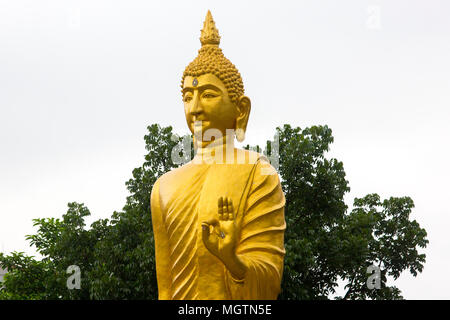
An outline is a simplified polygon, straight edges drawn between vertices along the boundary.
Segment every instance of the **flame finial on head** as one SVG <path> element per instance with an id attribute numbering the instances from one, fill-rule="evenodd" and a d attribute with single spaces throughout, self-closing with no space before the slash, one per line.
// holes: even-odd
<path id="1" fill-rule="evenodd" d="M 220 38 L 218 30 L 215 25 L 215 23 L 211 14 L 210 10 L 208 10 L 204 23 L 203 29 L 201 31 L 201 35 L 200 39 L 202 46 L 205 45 L 217 45 L 217 47 L 220 43 Z"/>

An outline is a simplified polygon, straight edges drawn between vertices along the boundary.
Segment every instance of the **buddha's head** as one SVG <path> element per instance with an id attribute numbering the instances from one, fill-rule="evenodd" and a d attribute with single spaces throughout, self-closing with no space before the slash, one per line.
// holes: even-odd
<path id="1" fill-rule="evenodd" d="M 208 11 L 201 34 L 200 40 L 202 45 L 197 57 L 187 66 L 183 74 L 181 85 L 186 119 L 190 130 L 193 134 L 200 129 L 204 134 L 209 131 L 218 130 L 224 138 L 232 129 L 236 134 L 237 141 L 243 142 L 251 107 L 250 99 L 244 95 L 243 81 L 237 69 L 223 54 L 219 47 L 220 37 L 210 12 Z M 206 140 L 202 145 L 209 144 Z"/>

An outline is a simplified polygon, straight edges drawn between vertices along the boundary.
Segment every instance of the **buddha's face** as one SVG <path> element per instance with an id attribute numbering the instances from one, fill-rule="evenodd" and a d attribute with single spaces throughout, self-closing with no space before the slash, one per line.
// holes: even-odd
<path id="1" fill-rule="evenodd" d="M 204 137 L 208 129 L 216 129 L 225 137 L 227 129 L 236 129 L 236 120 L 240 113 L 236 104 L 230 100 L 227 89 L 221 80 L 213 74 L 205 74 L 198 77 L 186 76 L 183 85 L 183 97 L 186 120 L 189 128 L 192 133 L 197 132 L 201 129 Z M 205 141 L 206 144 L 210 141 Z"/>

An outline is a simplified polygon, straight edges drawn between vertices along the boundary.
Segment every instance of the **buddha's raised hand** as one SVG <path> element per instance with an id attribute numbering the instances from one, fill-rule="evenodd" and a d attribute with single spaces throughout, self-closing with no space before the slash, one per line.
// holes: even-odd
<path id="1" fill-rule="evenodd" d="M 235 214 L 232 199 L 225 197 L 220 197 L 218 200 L 218 215 L 206 221 L 202 222 L 202 237 L 205 247 L 214 255 L 221 260 L 232 274 L 236 277 L 240 279 L 244 278 L 246 268 L 235 252 L 237 244 L 237 230 L 235 220 Z M 213 231 L 211 233 L 211 226 L 213 227 Z"/>

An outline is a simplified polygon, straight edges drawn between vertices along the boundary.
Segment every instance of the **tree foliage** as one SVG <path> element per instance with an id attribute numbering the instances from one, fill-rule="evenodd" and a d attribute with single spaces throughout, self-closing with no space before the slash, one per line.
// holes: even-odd
<path id="1" fill-rule="evenodd" d="M 286 256 L 280 299 L 327 299 L 334 294 L 340 279 L 346 282 L 346 295 L 337 299 L 402 299 L 401 290 L 392 285 L 388 286 L 388 282 L 399 277 L 403 271 L 408 271 L 415 276 L 423 270 L 426 256 L 418 250 L 427 246 L 426 232 L 410 215 L 414 205 L 410 197 L 390 198 L 382 201 L 376 193 L 354 200 L 353 208 L 349 211 L 343 196 L 350 190 L 342 162 L 325 156 L 333 140 L 332 131 L 326 126 L 314 126 L 303 130 L 286 125 L 276 129 L 279 140 L 279 172 L 286 197 L 285 213 L 287 225 L 285 236 Z M 0 254 L 0 266 L 8 269 L 0 294 L 0 299 L 157 299 L 157 291 L 153 237 L 150 214 L 150 194 L 153 184 L 160 175 L 180 165 L 171 160 L 171 152 L 184 137 L 173 136 L 172 127 L 162 127 L 155 124 L 148 127 L 148 134 L 144 137 L 147 151 L 144 163 L 132 171 L 132 178 L 125 183 L 130 193 L 122 210 L 114 213 L 110 219 L 100 219 L 91 224 L 90 228 L 85 227 L 85 218 L 91 214 L 85 204 L 69 203 L 67 212 L 59 219 L 54 218 L 34 219 L 37 233 L 26 237 L 42 256 L 41 261 L 16 251 L 9 255 Z M 66 284 L 68 276 L 66 270 L 72 264 L 81 268 L 81 290 L 68 290 Z M 370 264 L 381 268 L 381 289 L 367 289 L 367 268 Z M 264 153 L 273 156 L 273 144 L 268 140 Z"/>

